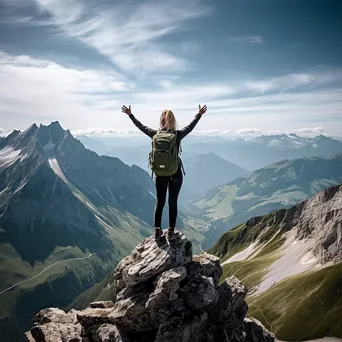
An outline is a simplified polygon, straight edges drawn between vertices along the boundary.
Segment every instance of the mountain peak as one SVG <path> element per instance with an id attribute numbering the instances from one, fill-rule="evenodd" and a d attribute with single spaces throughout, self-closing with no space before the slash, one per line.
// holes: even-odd
<path id="1" fill-rule="evenodd" d="M 35 134 L 38 129 L 38 125 L 37 127 L 36 123 L 33 124 L 28 128 L 21 133 L 24 134 L 26 136 Z"/>
<path id="2" fill-rule="evenodd" d="M 58 121 L 56 121 L 47 126 L 41 124 L 37 132 L 37 138 L 39 142 L 42 146 L 53 146 L 55 145 L 63 139 L 66 133 L 66 132 L 61 126 Z"/>
<path id="3" fill-rule="evenodd" d="M 59 122 L 60 121 L 54 121 L 52 122 L 51 123 L 51 124 L 47 126 L 47 127 L 55 129 L 60 129 L 64 131 L 62 127 Z"/>

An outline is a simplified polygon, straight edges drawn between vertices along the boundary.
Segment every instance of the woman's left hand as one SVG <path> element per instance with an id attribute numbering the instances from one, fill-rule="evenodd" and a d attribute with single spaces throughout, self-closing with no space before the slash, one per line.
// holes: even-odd
<path id="1" fill-rule="evenodd" d="M 204 115 L 205 114 L 207 110 L 207 106 L 205 104 L 202 108 L 199 104 L 199 113 L 200 115 Z"/>
<path id="2" fill-rule="evenodd" d="M 132 114 L 131 110 L 131 106 L 129 104 L 129 107 L 126 107 L 124 104 L 122 107 L 122 112 L 128 115 L 131 115 Z"/>

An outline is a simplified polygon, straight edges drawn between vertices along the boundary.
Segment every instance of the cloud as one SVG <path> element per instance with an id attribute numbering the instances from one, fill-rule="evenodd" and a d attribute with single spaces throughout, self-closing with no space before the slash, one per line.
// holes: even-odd
<path id="1" fill-rule="evenodd" d="M 236 133 L 242 135 L 259 135 L 263 133 L 258 129 L 254 128 L 243 128 L 245 129 L 240 129 L 236 130 Z"/>
<path id="2" fill-rule="evenodd" d="M 332 84 L 338 82 L 342 80 L 342 70 L 338 70 L 334 71 L 317 72 L 307 73 L 293 73 L 291 74 L 264 80 L 256 80 L 248 81 L 244 82 L 244 86 L 247 90 L 257 92 L 264 93 L 274 91 L 286 91 L 294 89 L 306 87 L 307 88 L 313 88 L 328 84 Z"/>
<path id="3" fill-rule="evenodd" d="M 229 37 L 226 39 L 230 42 L 235 43 L 240 43 L 257 44 L 263 44 L 264 42 L 263 38 L 261 36 L 257 35 L 253 35 L 253 36 L 234 37 Z"/>
<path id="4" fill-rule="evenodd" d="M 85 124 L 96 112 L 99 117 L 104 107 L 108 109 L 120 106 L 120 98 L 130 89 L 135 87 L 121 75 L 111 70 L 78 69 L 65 67 L 59 64 L 50 61 L 35 59 L 28 56 L 13 56 L 0 51 L 0 99 L 1 104 L 0 114 L 2 119 L 5 115 L 5 122 L 13 122 L 13 126 L 25 121 L 24 125 L 31 125 L 33 120 L 61 118 L 73 118 L 77 120 L 83 119 Z M 112 95 L 116 94 L 115 100 Z"/>
<path id="5" fill-rule="evenodd" d="M 72 130 L 71 132 L 75 137 L 84 135 L 91 136 L 118 136 L 137 135 L 141 135 L 142 133 L 138 130 L 133 128 L 131 129 L 114 129 L 94 128 L 87 128 L 89 129 L 84 129 Z"/>
<path id="6" fill-rule="evenodd" d="M 322 127 L 314 127 L 310 128 L 302 128 L 296 129 L 293 131 L 300 133 L 318 134 L 323 134 L 324 132 L 324 128 Z"/>
<path id="7" fill-rule="evenodd" d="M 5 133 L 4 129 L 0 128 L 0 135 L 3 135 Z"/>
<path id="8" fill-rule="evenodd" d="M 208 111 L 196 130 L 236 131 L 248 126 L 263 132 L 274 130 L 292 131 L 292 127 L 319 127 L 323 125 L 326 133 L 334 131 L 337 126 L 342 124 L 340 112 L 342 105 L 342 70 L 336 70 L 285 75 L 275 78 L 217 82 L 213 82 L 201 85 L 181 83 L 182 79 L 165 77 L 148 86 L 138 80 L 134 83 L 112 69 L 71 68 L 51 61 L 24 56 L 17 56 L 0 52 L 0 119 L 3 128 L 7 131 L 17 126 L 26 127 L 34 122 L 48 123 L 58 119 L 67 129 L 85 129 L 91 127 L 111 128 L 115 130 L 129 129 L 132 123 L 120 110 L 122 104 L 132 105 L 133 112 L 143 123 L 152 127 L 158 126 L 158 118 L 163 109 L 170 108 L 175 112 L 180 127 L 187 125 L 198 111 L 198 104 L 208 104 Z M 263 87 L 255 86 L 259 84 L 268 85 Z"/>
<path id="9" fill-rule="evenodd" d="M 265 133 L 268 135 L 280 135 L 284 133 L 286 133 L 280 130 L 269 130 Z"/>
<path id="10" fill-rule="evenodd" d="M 41 9 L 50 13 L 54 24 L 60 28 L 66 37 L 75 37 L 101 54 L 107 57 L 121 69 L 130 72 L 141 75 L 152 72 L 181 70 L 186 67 L 187 61 L 177 55 L 177 46 L 172 53 L 161 40 L 174 33 L 184 30 L 189 21 L 209 15 L 211 11 L 209 5 L 204 6 L 201 0 L 190 0 L 185 2 L 181 0 L 175 0 L 171 2 L 149 0 L 142 2 L 127 1 L 118 3 L 114 6 L 99 4 L 95 2 L 91 5 L 80 0 L 66 0 L 62 1 L 52 0 L 35 0 Z M 190 47 L 185 45 L 181 49 L 187 49 Z"/>
<path id="11" fill-rule="evenodd" d="M 213 136 L 218 135 L 222 133 L 217 129 L 212 129 L 210 130 L 196 130 L 195 135 L 201 135 L 199 136 L 208 135 L 215 135 Z"/>

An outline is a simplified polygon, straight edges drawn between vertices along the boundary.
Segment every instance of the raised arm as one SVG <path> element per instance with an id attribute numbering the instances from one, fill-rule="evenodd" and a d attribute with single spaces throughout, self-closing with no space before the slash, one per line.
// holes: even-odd
<path id="1" fill-rule="evenodd" d="M 207 111 L 207 107 L 206 105 L 201 108 L 200 104 L 199 106 L 199 110 L 198 115 L 197 113 L 194 119 L 193 119 L 191 123 L 182 129 L 178 131 L 178 138 L 181 140 L 191 132 L 195 127 L 201 118 L 203 114 Z"/>
<path id="2" fill-rule="evenodd" d="M 132 114 L 131 110 L 131 106 L 127 107 L 123 105 L 122 108 L 122 112 L 128 115 L 137 128 L 141 131 L 147 135 L 151 138 L 157 133 L 157 130 L 152 129 L 144 125 Z"/>

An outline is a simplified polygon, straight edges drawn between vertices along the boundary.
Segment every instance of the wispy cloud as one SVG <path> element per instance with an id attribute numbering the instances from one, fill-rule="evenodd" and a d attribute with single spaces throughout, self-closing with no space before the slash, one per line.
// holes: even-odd
<path id="1" fill-rule="evenodd" d="M 86 129 L 80 129 L 72 130 L 71 133 L 75 136 L 81 136 L 85 135 L 90 136 L 118 136 L 137 135 L 142 135 L 142 133 L 136 129 L 135 128 L 127 129 L 114 129 L 106 128 L 108 129 L 100 128 L 88 128 Z"/>
<path id="2" fill-rule="evenodd" d="M 259 129 L 253 128 L 246 128 L 237 130 L 236 131 L 237 134 L 246 135 L 260 135 L 262 133 Z"/>
<path id="3" fill-rule="evenodd" d="M 251 36 L 233 37 L 229 37 L 226 39 L 230 42 L 235 43 L 239 43 L 256 44 L 263 44 L 264 42 L 263 38 L 261 36 L 257 35 L 253 35 Z"/>
<path id="4" fill-rule="evenodd" d="M 294 132 L 302 133 L 317 134 L 323 134 L 324 132 L 324 128 L 322 127 L 313 127 L 309 128 L 303 128 L 295 129 Z"/>
<path id="5" fill-rule="evenodd" d="M 185 69 L 187 61 L 176 54 L 177 46 L 173 52 L 166 48 L 161 41 L 171 34 L 185 29 L 189 21 L 200 18 L 209 14 L 211 10 L 208 6 L 204 6 L 202 0 L 190 0 L 185 2 L 181 0 L 175 0 L 171 2 L 149 0 L 142 2 L 126 1 L 112 6 L 100 5 L 95 2 L 91 4 L 87 1 L 87 7 L 82 0 L 67 0 L 63 1 L 51 0 L 36 0 L 41 9 L 46 11 L 52 15 L 53 23 L 59 27 L 66 36 L 76 38 L 93 48 L 101 54 L 106 56 L 121 69 L 126 71 L 140 74 L 154 72 L 167 69 L 171 71 Z"/>

